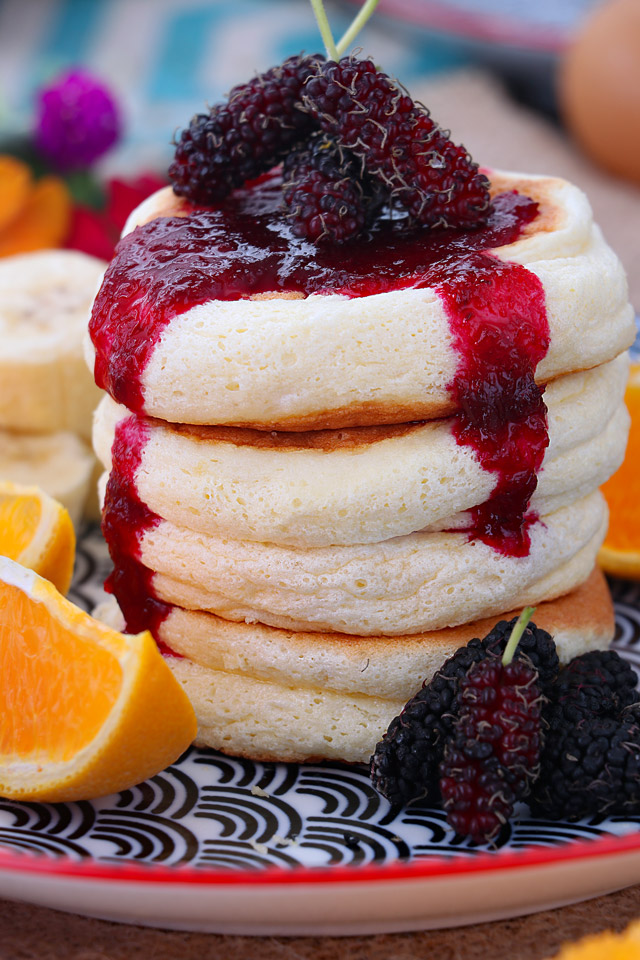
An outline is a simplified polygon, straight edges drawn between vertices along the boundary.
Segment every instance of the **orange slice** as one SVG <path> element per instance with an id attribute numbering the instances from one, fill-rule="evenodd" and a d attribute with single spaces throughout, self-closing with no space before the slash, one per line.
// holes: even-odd
<path id="1" fill-rule="evenodd" d="M 609 506 L 610 518 L 607 536 L 598 556 L 599 565 L 608 573 L 625 578 L 640 579 L 640 364 L 632 364 L 625 399 L 631 418 L 631 427 L 625 459 L 621 467 L 601 488 Z"/>
<path id="2" fill-rule="evenodd" d="M 575 943 L 565 945 L 558 954 L 554 955 L 554 960 L 640 960 L 640 923 L 635 922 L 620 934 L 609 931 L 587 937 Z"/>
<path id="3" fill-rule="evenodd" d="M 70 227 L 72 202 L 69 190 L 61 179 L 55 176 L 45 176 L 36 183 L 18 216 L 0 232 L 0 257 L 41 249 L 58 247 L 65 241 Z"/>
<path id="4" fill-rule="evenodd" d="M 195 738 L 197 727 L 195 715 L 189 700 L 159 652 L 149 632 L 127 636 L 106 627 L 63 598 L 47 580 L 8 559 L 0 557 L 0 796 L 22 800 L 65 801 L 88 799 L 129 788 L 155 774 L 177 759 Z"/>
<path id="5" fill-rule="evenodd" d="M 22 487 L 6 481 L 0 481 L 0 555 L 8 557 L 33 570 L 53 583 L 61 593 L 66 593 L 70 586 L 74 563 L 75 547 L 75 533 L 68 511 L 59 503 L 37 487 Z"/>
<path id="6" fill-rule="evenodd" d="M 18 215 L 25 205 L 32 189 L 32 180 L 29 168 L 25 163 L 9 155 L 0 155 L 0 231 L 10 224 Z"/>

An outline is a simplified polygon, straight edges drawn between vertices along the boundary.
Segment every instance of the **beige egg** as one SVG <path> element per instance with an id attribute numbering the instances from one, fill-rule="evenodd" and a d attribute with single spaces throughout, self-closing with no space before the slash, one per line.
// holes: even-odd
<path id="1" fill-rule="evenodd" d="M 640 0 L 612 0 L 601 7 L 585 22 L 567 54 L 560 74 L 559 101 L 567 126 L 590 157 L 603 167 L 615 174 L 640 183 Z"/>

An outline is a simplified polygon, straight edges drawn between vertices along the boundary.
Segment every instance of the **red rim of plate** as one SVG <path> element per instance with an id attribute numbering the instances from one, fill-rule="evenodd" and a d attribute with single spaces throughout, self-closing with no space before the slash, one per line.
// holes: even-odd
<path id="1" fill-rule="evenodd" d="M 450 33 L 476 41 L 517 46 L 527 49 L 557 53 L 566 49 L 569 39 L 569 34 L 549 26 L 535 24 L 523 19 L 518 19 L 498 13 L 475 13 L 453 7 L 438 0 L 381 0 L 380 13 L 428 30 Z M 360 0 L 350 0 L 351 4 Z"/>
<path id="2" fill-rule="evenodd" d="M 571 841 L 558 847 L 548 848 L 533 847 L 506 853 L 483 852 L 472 858 L 436 857 L 408 862 L 395 862 L 388 864 L 315 868 L 302 867 L 296 868 L 269 867 L 260 872 L 215 870 L 184 865 L 168 866 L 155 864 L 101 863 L 92 859 L 77 861 L 66 858 L 52 860 L 45 856 L 31 853 L 20 854 L 0 848 L 0 870 L 68 878 L 159 884 L 236 885 L 251 886 L 332 883 L 348 884 L 368 882 L 381 882 L 449 877 L 461 875 L 548 866 L 555 863 L 621 855 L 640 851 L 640 831 L 620 837 L 605 836 L 591 840 Z"/>

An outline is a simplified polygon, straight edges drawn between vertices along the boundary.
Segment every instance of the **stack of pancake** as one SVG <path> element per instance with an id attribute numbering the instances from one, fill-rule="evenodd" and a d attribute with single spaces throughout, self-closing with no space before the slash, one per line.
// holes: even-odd
<path id="1" fill-rule="evenodd" d="M 126 553 L 146 574 L 145 587 L 160 603 L 148 617 L 199 717 L 198 743 L 254 759 L 367 761 L 392 717 L 457 647 L 525 605 L 539 605 L 535 620 L 555 635 L 561 661 L 611 642 L 614 624 L 606 584 L 593 565 L 608 522 L 599 487 L 622 462 L 629 424 L 623 402 L 629 346 L 635 333 L 623 270 L 593 222 L 585 195 L 562 180 L 493 174 L 493 191 L 517 190 L 539 203 L 538 214 L 515 242 L 490 251 L 495 258 L 525 266 L 543 287 L 550 343 L 534 374 L 548 409 L 548 445 L 527 512 L 527 550 L 509 551 L 470 531 L 469 516 L 491 497 L 497 478 L 459 438 L 454 382 L 460 359 L 442 299 L 432 287 L 410 287 L 364 296 L 275 292 L 250 298 L 209 300 L 169 318 L 140 373 L 142 409 L 131 410 L 107 396 L 97 409 L 94 448 L 114 483 L 128 471 L 126 487 L 146 512 L 131 545 L 111 542 L 123 525 L 107 524 L 116 567 Z M 161 191 L 134 211 L 125 232 L 156 217 L 189 213 L 170 191 Z M 111 358 L 99 354 L 96 369 Z"/>

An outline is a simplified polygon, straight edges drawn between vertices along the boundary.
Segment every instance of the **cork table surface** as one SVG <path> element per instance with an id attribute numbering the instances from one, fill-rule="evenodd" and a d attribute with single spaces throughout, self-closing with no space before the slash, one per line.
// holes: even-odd
<path id="1" fill-rule="evenodd" d="M 342 938 L 327 937 L 259 938 L 154 930 L 93 920 L 16 902 L 0 901 L 0 960 L 127 960 L 141 958 L 148 960 L 299 960 L 463 960 L 543 960 L 553 957 L 563 943 L 607 929 L 620 930 L 640 915 L 640 889 L 640 885 L 591 901 L 522 918 L 461 928 L 414 933 Z"/>

